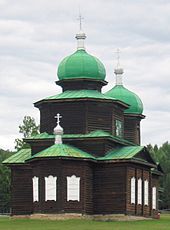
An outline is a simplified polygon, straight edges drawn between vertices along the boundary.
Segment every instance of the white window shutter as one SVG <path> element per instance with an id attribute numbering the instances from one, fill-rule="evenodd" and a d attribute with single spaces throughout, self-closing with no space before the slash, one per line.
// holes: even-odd
<path id="1" fill-rule="evenodd" d="M 135 189 L 136 185 L 135 187 L 136 181 L 134 177 L 132 177 L 131 180 L 131 204 L 135 204 L 136 194 L 136 187 Z"/>
<path id="2" fill-rule="evenodd" d="M 140 177 L 138 180 L 138 204 L 142 204 L 142 181 Z"/>
<path id="3" fill-rule="evenodd" d="M 156 186 L 152 187 L 152 209 L 156 209 L 156 187 L 154 187 Z"/>
<path id="4" fill-rule="evenodd" d="M 39 178 L 35 176 L 32 178 L 33 186 L 33 202 L 37 201 L 38 203 L 39 199 Z"/>
<path id="5" fill-rule="evenodd" d="M 145 179 L 144 184 L 144 205 L 148 205 L 149 193 L 149 189 L 148 184 L 149 184 L 147 179 L 146 181 Z"/>
<path id="6" fill-rule="evenodd" d="M 57 194 L 56 187 L 57 177 L 53 177 L 52 175 L 47 176 L 49 177 L 45 177 L 45 201 L 52 200 L 56 201 L 57 199 Z"/>
<path id="7" fill-rule="evenodd" d="M 75 175 L 70 176 L 72 177 L 67 177 L 67 201 L 80 201 L 80 177 L 76 177 Z"/>

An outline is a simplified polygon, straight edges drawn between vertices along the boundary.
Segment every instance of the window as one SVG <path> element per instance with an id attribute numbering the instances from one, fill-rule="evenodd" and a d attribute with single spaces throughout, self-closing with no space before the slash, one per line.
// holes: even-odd
<path id="1" fill-rule="evenodd" d="M 145 180 L 144 183 L 144 205 L 148 205 L 148 198 L 149 194 L 148 189 L 148 180 Z"/>
<path id="2" fill-rule="evenodd" d="M 35 176 L 32 178 L 33 184 L 33 202 L 37 201 L 38 203 L 39 199 L 39 188 L 38 190 L 39 186 L 39 178 Z"/>
<path id="3" fill-rule="evenodd" d="M 152 209 L 156 209 L 156 187 L 153 187 L 152 190 Z"/>
<path id="4" fill-rule="evenodd" d="M 72 177 L 67 177 L 67 201 L 73 200 L 71 201 L 80 201 L 80 177 L 76 177 L 75 175 L 70 176 Z"/>
<path id="5" fill-rule="evenodd" d="M 141 178 L 139 179 L 138 180 L 138 204 L 142 204 L 142 182 Z"/>
<path id="6" fill-rule="evenodd" d="M 115 135 L 119 137 L 122 137 L 122 122 L 120 120 L 116 120 L 115 123 Z"/>
<path id="7" fill-rule="evenodd" d="M 132 177 L 131 180 L 131 204 L 135 204 L 136 193 L 135 192 L 135 183 L 136 185 L 135 181 L 136 182 L 134 177 Z"/>
<path id="8" fill-rule="evenodd" d="M 45 177 L 45 201 L 49 200 L 53 200 L 56 201 L 57 199 L 56 185 L 57 177 L 53 177 L 52 175 L 47 176 L 49 177 Z"/>

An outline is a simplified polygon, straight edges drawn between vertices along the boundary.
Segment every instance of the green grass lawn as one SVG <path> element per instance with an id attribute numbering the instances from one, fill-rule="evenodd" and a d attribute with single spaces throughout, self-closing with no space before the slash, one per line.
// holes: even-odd
<path id="1" fill-rule="evenodd" d="M 0 230 L 94 230 L 147 230 L 163 230 L 168 229 L 170 230 L 170 215 L 161 215 L 161 219 L 159 220 L 152 220 L 121 222 L 104 222 L 85 220 L 66 220 L 62 221 L 50 220 L 40 220 L 20 219 L 13 219 L 6 217 L 0 217 Z"/>

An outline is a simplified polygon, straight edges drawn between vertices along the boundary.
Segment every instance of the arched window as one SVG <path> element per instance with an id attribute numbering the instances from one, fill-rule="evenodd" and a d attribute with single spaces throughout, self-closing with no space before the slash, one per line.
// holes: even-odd
<path id="1" fill-rule="evenodd" d="M 35 176 L 32 178 L 33 186 L 33 202 L 37 201 L 38 203 L 39 199 L 39 178 Z"/>
<path id="2" fill-rule="evenodd" d="M 135 187 L 136 181 L 134 177 L 132 177 L 131 180 L 131 204 L 135 204 L 136 192 L 136 188 L 135 190 L 136 185 Z"/>
<path id="3" fill-rule="evenodd" d="M 148 198 L 149 194 L 148 187 L 148 180 L 145 180 L 144 183 L 144 205 L 148 205 Z"/>
<path id="4" fill-rule="evenodd" d="M 80 177 L 76 177 L 75 175 L 70 176 L 72 177 L 67 177 L 67 201 L 80 201 Z"/>
<path id="5" fill-rule="evenodd" d="M 140 177 L 138 180 L 138 204 L 142 204 L 142 181 Z"/>
<path id="6" fill-rule="evenodd" d="M 156 209 L 156 187 L 154 187 L 156 186 L 152 187 L 152 209 Z"/>
<path id="7" fill-rule="evenodd" d="M 49 200 L 53 200 L 56 201 L 57 199 L 57 194 L 56 187 L 57 177 L 53 177 L 52 175 L 47 176 L 49 177 L 45 177 L 45 201 Z"/>

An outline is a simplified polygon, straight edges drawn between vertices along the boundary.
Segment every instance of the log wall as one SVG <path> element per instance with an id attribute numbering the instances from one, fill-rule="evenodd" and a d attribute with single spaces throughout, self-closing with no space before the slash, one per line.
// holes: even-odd
<path id="1" fill-rule="evenodd" d="M 138 145 L 140 145 L 140 119 L 138 117 L 125 115 L 124 120 L 124 137 L 125 139 Z"/>
<path id="2" fill-rule="evenodd" d="M 126 194 L 126 172 L 125 167 L 112 164 L 99 164 L 95 166 L 94 175 L 94 214 L 104 214 L 119 213 L 123 213 L 125 212 Z"/>
<path id="3" fill-rule="evenodd" d="M 30 167 L 25 165 L 21 166 L 16 166 L 11 168 L 11 214 L 14 215 L 20 215 L 31 214 L 33 211 L 32 201 L 33 197 L 32 187 L 32 171 Z"/>

